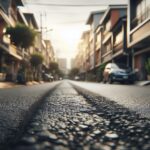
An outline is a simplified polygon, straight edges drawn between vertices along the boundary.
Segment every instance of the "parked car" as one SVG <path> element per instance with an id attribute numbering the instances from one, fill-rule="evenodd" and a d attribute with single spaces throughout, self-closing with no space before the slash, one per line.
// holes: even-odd
<path id="1" fill-rule="evenodd" d="M 75 76 L 74 79 L 74 80 L 78 80 L 76 81 L 80 80 L 80 77 L 79 76 Z"/>
<path id="2" fill-rule="evenodd" d="M 103 80 L 105 84 L 107 82 L 111 84 L 112 83 L 116 81 L 116 82 L 125 83 L 134 83 L 135 79 L 135 74 L 132 70 L 131 68 L 127 67 L 123 64 L 109 63 L 105 66 L 105 68 L 103 72 Z"/>
<path id="3" fill-rule="evenodd" d="M 43 75 L 43 80 L 46 81 L 53 81 L 54 77 L 52 75 L 45 73 Z"/>

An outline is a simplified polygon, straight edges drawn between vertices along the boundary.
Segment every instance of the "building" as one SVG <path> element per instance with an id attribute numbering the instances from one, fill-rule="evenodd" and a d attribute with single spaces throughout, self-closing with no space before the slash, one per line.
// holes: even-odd
<path id="1" fill-rule="evenodd" d="M 132 63 L 133 61 L 132 67 L 138 71 L 137 75 L 139 80 L 145 80 L 146 78 L 145 62 L 146 62 L 149 57 L 150 59 L 150 0 L 135 0 L 137 1 L 132 0 L 128 0 L 128 46 L 133 54 Z"/>
<path id="2" fill-rule="evenodd" d="M 84 68 L 85 72 L 89 72 L 91 67 L 93 66 L 90 66 L 90 45 L 89 41 L 90 35 L 90 31 L 88 30 L 89 31 L 85 31 L 82 36 L 84 51 Z"/>
<path id="3" fill-rule="evenodd" d="M 125 5 L 110 5 L 106 11 L 103 17 L 100 21 L 100 25 L 102 26 L 102 34 L 101 38 L 102 42 L 101 49 L 101 63 L 107 63 L 112 61 L 116 62 L 123 63 L 127 64 L 128 56 L 126 53 L 127 53 L 126 43 L 127 39 L 126 34 L 126 24 L 127 10 L 127 6 Z"/>
<path id="4" fill-rule="evenodd" d="M 67 59 L 65 58 L 57 58 L 58 65 L 60 70 L 65 74 L 69 73 L 68 72 L 67 65 Z"/>
<path id="5" fill-rule="evenodd" d="M 17 7 L 19 6 L 23 6 L 23 4 L 22 0 L 0 0 L 0 4 L 3 9 L 5 14 L 6 14 L 9 19 L 10 22 L 12 26 L 14 26 L 18 20 L 18 15 L 17 17 L 18 9 Z"/>
<path id="6" fill-rule="evenodd" d="M 0 0 L 0 75 L 1 73 L 0 80 L 2 80 L 15 81 L 16 79 L 17 73 L 19 68 L 19 64 L 22 59 L 22 54 L 20 53 L 20 49 L 11 43 L 10 42 L 10 37 L 4 34 L 7 26 L 15 26 L 15 25 L 19 20 L 17 13 L 18 15 L 18 10 L 17 6 L 23 6 L 23 4 L 21 0 Z"/>
<path id="7" fill-rule="evenodd" d="M 79 72 L 80 79 L 84 80 L 85 78 L 86 80 L 86 75 L 88 71 L 89 73 L 91 68 L 90 63 L 90 53 L 89 44 L 90 46 L 89 41 L 90 31 L 85 31 L 84 33 L 83 31 L 78 47 L 78 52 L 75 58 L 75 68 L 78 68 L 80 73 Z"/>
<path id="8" fill-rule="evenodd" d="M 28 23 L 24 25 L 26 25 L 33 29 L 37 32 L 40 34 L 38 34 L 37 35 L 37 38 L 35 40 L 34 46 L 32 46 L 28 49 L 27 49 L 23 52 L 24 54 L 23 53 L 24 59 L 29 59 L 31 54 L 33 54 L 35 52 L 39 52 L 41 48 L 41 44 L 39 43 L 41 43 L 41 39 L 39 38 L 38 37 L 39 36 L 41 36 L 40 33 L 39 32 L 39 28 L 37 24 L 36 20 L 33 13 L 24 13 L 23 11 L 23 15 L 25 19 L 25 21 L 23 21 Z"/>
<path id="9" fill-rule="evenodd" d="M 47 61 L 48 67 L 50 63 L 55 61 L 55 55 L 53 47 L 50 40 L 44 40 L 46 45 L 47 57 L 46 55 L 47 59 L 46 57 Z"/>
<path id="10" fill-rule="evenodd" d="M 87 24 L 90 24 L 91 28 L 88 32 L 82 34 L 81 41 L 79 44 L 79 51 L 76 58 L 77 64 L 77 65 L 80 69 L 80 74 L 86 74 L 86 78 L 92 78 L 89 80 L 100 80 L 99 77 L 99 67 L 103 64 L 110 62 L 115 62 L 124 63 L 129 66 L 131 65 L 131 56 L 132 54 L 127 47 L 127 6 L 125 5 L 110 5 L 105 12 L 103 11 L 92 12 L 89 18 L 88 19 Z"/>
<path id="11" fill-rule="evenodd" d="M 0 80 L 15 81 L 17 81 L 17 75 L 24 67 L 24 75 L 25 79 L 33 80 L 32 79 L 33 69 L 31 65 L 30 60 L 32 54 L 37 52 L 42 54 L 44 58 L 44 60 L 42 66 L 38 67 L 38 73 L 40 78 L 42 71 L 43 67 L 45 72 L 49 67 L 50 62 L 55 61 L 55 57 L 54 50 L 50 42 L 51 41 L 48 41 L 42 40 L 42 36 L 40 31 L 39 30 L 36 20 L 33 14 L 34 13 L 24 12 L 22 8 L 18 8 L 18 6 L 23 6 L 23 4 L 21 0 L 0 0 Z M 30 46 L 31 47 L 24 49 L 26 48 L 17 47 L 11 43 L 10 36 L 9 34 L 5 35 L 4 33 L 6 29 L 7 26 L 15 27 L 16 23 L 20 23 L 25 25 L 31 28 L 35 31 L 37 32 L 34 43 L 34 45 Z"/>
<path id="12" fill-rule="evenodd" d="M 75 62 L 75 58 L 72 58 L 70 61 L 70 68 L 72 69 L 76 67 Z"/>
<path id="13" fill-rule="evenodd" d="M 90 25 L 90 29 L 89 44 L 89 52 L 90 50 L 89 55 L 90 55 L 89 58 L 89 62 L 90 70 L 91 72 L 95 72 L 96 63 L 95 59 L 96 61 L 95 56 L 96 58 L 96 47 L 95 49 L 96 43 L 96 30 L 99 24 L 99 22 L 101 19 L 104 13 L 104 11 L 94 11 L 96 12 L 91 12 L 91 14 L 90 14 L 88 19 L 87 20 L 86 24 Z"/>

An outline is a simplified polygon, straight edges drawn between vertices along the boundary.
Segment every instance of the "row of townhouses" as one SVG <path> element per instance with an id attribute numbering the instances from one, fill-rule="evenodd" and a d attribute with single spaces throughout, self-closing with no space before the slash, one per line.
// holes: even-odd
<path id="1" fill-rule="evenodd" d="M 87 20 L 86 24 L 90 25 L 90 30 L 83 33 L 78 47 L 78 52 L 75 59 L 76 61 L 76 67 L 80 68 L 80 75 L 84 80 L 87 74 L 91 73 L 96 80 L 96 73 L 98 68 L 103 64 L 110 62 L 123 63 L 130 67 L 136 71 L 138 80 L 144 80 L 148 77 L 145 68 L 145 63 L 150 57 L 150 0 L 128 0 L 128 5 L 109 5 L 106 11 L 100 11 L 92 12 Z"/>
<path id="2" fill-rule="evenodd" d="M 24 7 L 22 0 L 0 0 L 0 80 L 2 81 L 6 80 L 11 81 L 16 81 L 18 71 L 20 67 L 21 62 L 24 61 L 29 62 L 29 60 L 31 56 L 34 52 L 38 52 L 42 54 L 44 59 L 42 66 L 43 70 L 48 68 L 51 61 L 55 61 L 55 57 L 54 50 L 50 41 L 48 40 L 42 40 L 41 37 L 42 37 L 41 32 L 38 26 L 35 18 L 33 14 L 34 13 L 23 12 L 21 8 L 19 7 Z M 34 45 L 28 49 L 24 50 L 17 47 L 10 42 L 10 37 L 5 35 L 6 27 L 10 26 L 14 27 L 17 23 L 20 23 L 30 27 L 30 28 L 34 29 L 37 33 L 37 34 Z"/>

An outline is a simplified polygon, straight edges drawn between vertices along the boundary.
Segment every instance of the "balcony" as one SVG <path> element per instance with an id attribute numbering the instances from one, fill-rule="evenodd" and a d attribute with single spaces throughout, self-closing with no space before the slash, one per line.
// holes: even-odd
<path id="1" fill-rule="evenodd" d="M 149 40 L 150 32 L 149 28 L 150 22 L 150 18 L 147 19 L 132 30 L 130 32 L 129 37 L 130 35 L 129 42 L 129 47 L 133 46 L 133 44 L 135 48 L 138 47 L 140 48 L 146 46 L 146 43 L 149 44 Z"/>
<path id="2" fill-rule="evenodd" d="M 110 61 L 112 58 L 112 51 L 110 51 L 108 52 L 103 55 L 102 56 L 102 63 L 104 63 Z"/>
<path id="3" fill-rule="evenodd" d="M 102 55 L 104 55 L 112 51 L 112 45 L 110 39 L 104 46 L 102 50 Z"/>
<path id="4" fill-rule="evenodd" d="M 113 50 L 114 53 L 116 53 L 121 50 L 123 49 L 123 41 L 122 41 L 119 43 L 114 45 Z"/>
<path id="5" fill-rule="evenodd" d="M 13 56 L 19 60 L 22 60 L 22 51 L 20 49 L 16 48 L 17 47 L 11 44 L 6 43 L 2 41 L 0 43 L 0 47 L 4 50 L 9 54 Z"/>
<path id="6" fill-rule="evenodd" d="M 18 50 L 17 47 L 11 44 L 9 46 L 8 44 L 9 52 L 10 54 L 16 58 L 20 60 L 22 60 L 22 55 L 23 57 L 22 52 L 19 48 Z"/>

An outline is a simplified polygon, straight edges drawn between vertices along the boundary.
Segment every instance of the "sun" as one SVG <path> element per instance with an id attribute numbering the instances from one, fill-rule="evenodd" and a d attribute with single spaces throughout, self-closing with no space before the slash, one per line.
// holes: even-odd
<path id="1" fill-rule="evenodd" d="M 65 53 L 64 57 L 71 58 L 69 57 L 74 57 L 77 50 L 78 44 L 80 40 L 82 34 L 84 30 L 87 30 L 87 27 L 83 26 L 79 25 L 81 26 L 62 26 L 58 28 L 57 29 L 58 34 L 59 32 L 59 37 L 61 40 L 59 42 L 59 46 L 62 45 L 61 47 L 62 51 L 63 54 L 65 51 Z"/>

